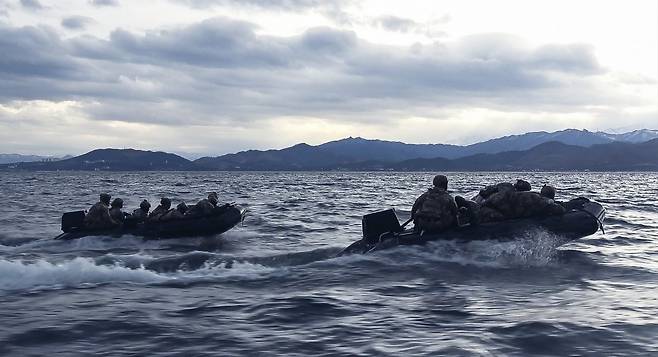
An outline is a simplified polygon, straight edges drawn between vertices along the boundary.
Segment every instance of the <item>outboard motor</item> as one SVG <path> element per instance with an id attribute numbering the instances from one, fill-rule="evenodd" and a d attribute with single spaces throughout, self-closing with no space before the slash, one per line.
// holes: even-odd
<path id="1" fill-rule="evenodd" d="M 67 212 L 62 215 L 61 226 L 62 231 L 66 233 L 70 232 L 74 230 L 83 228 L 84 226 L 85 211 L 74 211 L 72 212 Z"/>
<path id="2" fill-rule="evenodd" d="M 395 213 L 395 209 L 386 210 L 364 215 L 362 219 L 362 224 L 363 238 L 367 243 L 372 244 L 377 243 L 381 235 L 385 233 L 393 232 L 397 233 L 402 231 L 402 228 Z"/>

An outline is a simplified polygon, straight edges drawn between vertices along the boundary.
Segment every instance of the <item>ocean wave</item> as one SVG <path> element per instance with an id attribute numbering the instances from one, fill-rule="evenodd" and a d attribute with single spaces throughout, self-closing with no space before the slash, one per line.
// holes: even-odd
<path id="1" fill-rule="evenodd" d="M 72 287 L 88 284 L 100 284 L 114 282 L 131 282 L 142 283 L 163 281 L 167 278 L 145 269 L 132 269 L 116 265 L 111 266 L 97 265 L 93 259 L 79 257 L 72 260 L 59 263 L 53 263 L 43 260 L 33 262 L 0 260 L 0 291 L 27 290 L 38 288 L 45 288 Z"/>
<path id="2" fill-rule="evenodd" d="M 110 283 L 157 283 L 171 285 L 186 285 L 197 282 L 214 281 L 219 278 L 226 279 L 232 279 L 239 278 L 243 279 L 260 278 L 267 274 L 272 273 L 275 269 L 247 262 L 221 261 L 213 261 L 209 260 L 195 270 L 185 270 L 179 269 L 170 273 L 165 273 L 152 270 L 141 264 L 137 267 L 129 267 L 125 265 L 132 258 L 134 263 L 153 261 L 153 257 L 135 256 L 123 257 L 119 258 L 115 257 L 114 265 L 99 264 L 103 259 L 96 259 L 78 257 L 68 261 L 60 262 L 52 262 L 41 260 L 30 262 L 19 260 L 14 261 L 10 260 L 0 259 L 0 292 L 42 290 L 87 287 Z"/>

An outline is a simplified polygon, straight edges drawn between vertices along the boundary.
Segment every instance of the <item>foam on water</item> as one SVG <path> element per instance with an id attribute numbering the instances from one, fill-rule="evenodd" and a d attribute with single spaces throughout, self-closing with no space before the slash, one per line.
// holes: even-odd
<path id="1" fill-rule="evenodd" d="M 39 260 L 35 262 L 15 261 L 0 259 L 0 291 L 26 290 L 38 288 L 78 287 L 84 284 L 98 284 L 114 282 L 131 282 L 142 283 L 163 281 L 167 278 L 142 268 L 138 269 L 132 269 L 116 265 L 111 266 L 97 265 L 92 258 L 76 258 L 75 259 L 59 263 L 53 263 L 43 260 Z"/>
<path id="2" fill-rule="evenodd" d="M 95 259 L 78 257 L 68 261 L 54 263 L 43 260 L 31 262 L 20 260 L 15 261 L 0 259 L 0 292 L 87 287 L 101 284 L 114 283 L 189 283 L 203 281 L 214 281 L 218 279 L 233 279 L 237 278 L 246 279 L 260 278 L 273 272 L 277 269 L 248 262 L 220 261 L 208 260 L 200 268 L 192 270 L 179 269 L 170 273 L 158 272 L 147 268 L 142 264 L 153 260 L 153 257 L 136 254 L 127 256 L 115 257 L 115 264 L 98 264 L 99 258 Z M 142 262 L 139 267 L 126 267 L 123 262 Z"/>
<path id="3" fill-rule="evenodd" d="M 422 262 L 433 263 L 442 262 L 476 266 L 500 268 L 519 267 L 540 267 L 554 264 L 558 246 L 563 243 L 563 239 L 543 231 L 538 230 L 531 232 L 527 232 L 525 236 L 509 241 L 483 240 L 470 242 L 451 240 L 437 240 L 421 246 L 401 246 L 386 250 L 370 253 L 365 255 L 354 254 L 334 259 L 345 262 L 386 258 L 390 260 L 390 263 L 404 265 L 410 262 Z"/>

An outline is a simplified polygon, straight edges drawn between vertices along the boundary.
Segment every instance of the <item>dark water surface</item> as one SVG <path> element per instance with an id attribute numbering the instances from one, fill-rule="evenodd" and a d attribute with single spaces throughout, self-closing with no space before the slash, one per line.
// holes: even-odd
<path id="1" fill-rule="evenodd" d="M 431 180 L 432 174 L 405 173 L 0 173 L 0 191 L 3 202 L 0 217 L 0 355 L 272 355 L 302 356 L 345 355 L 554 355 L 637 356 L 658 354 L 658 174 L 618 173 L 450 173 L 453 193 L 472 192 L 489 183 L 525 177 L 536 187 L 548 181 L 557 186 L 559 198 L 567 199 L 582 195 L 601 201 L 608 210 L 606 231 L 556 249 L 555 238 L 538 231 L 529 240 L 503 243 L 477 242 L 466 244 L 439 242 L 423 247 L 406 247 L 367 256 L 332 257 L 343 247 L 360 237 L 360 215 L 388 207 L 396 207 L 402 221 L 408 218 L 410 206 Z M 136 237 L 90 237 L 68 242 L 55 241 L 62 211 L 87 209 L 102 190 L 124 199 L 127 208 L 134 209 L 144 197 L 155 203 L 161 195 L 192 203 L 210 191 L 218 191 L 222 201 L 234 201 L 251 209 L 244 225 L 220 236 L 145 242 Z"/>

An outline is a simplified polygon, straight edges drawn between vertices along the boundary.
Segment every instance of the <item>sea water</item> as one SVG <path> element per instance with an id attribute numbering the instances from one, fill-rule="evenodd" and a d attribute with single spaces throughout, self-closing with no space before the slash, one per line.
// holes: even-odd
<path id="1" fill-rule="evenodd" d="M 373 355 L 560 355 L 658 355 L 658 173 L 448 173 L 452 193 L 470 195 L 487 184 L 524 178 L 538 188 L 545 183 L 556 185 L 561 201 L 583 196 L 596 200 L 608 208 L 604 231 L 557 248 L 558 239 L 540 230 L 514 242 L 436 242 L 421 247 L 403 247 L 370 255 L 334 256 L 344 247 L 361 237 L 360 216 L 393 206 L 402 222 L 408 218 L 413 200 L 429 186 L 434 173 L 235 173 L 231 172 L 173 173 L 60 173 L 0 173 L 0 355 L 28 356 L 89 354 L 108 355 L 284 355 L 288 356 Z M 134 236 L 112 237 L 87 237 L 70 241 L 55 241 L 63 212 L 90 208 L 102 191 L 124 199 L 124 207 L 132 210 L 145 198 L 155 206 L 162 196 L 192 204 L 211 191 L 218 191 L 221 201 L 234 202 L 249 209 L 245 223 L 220 236 L 149 241 Z"/>

